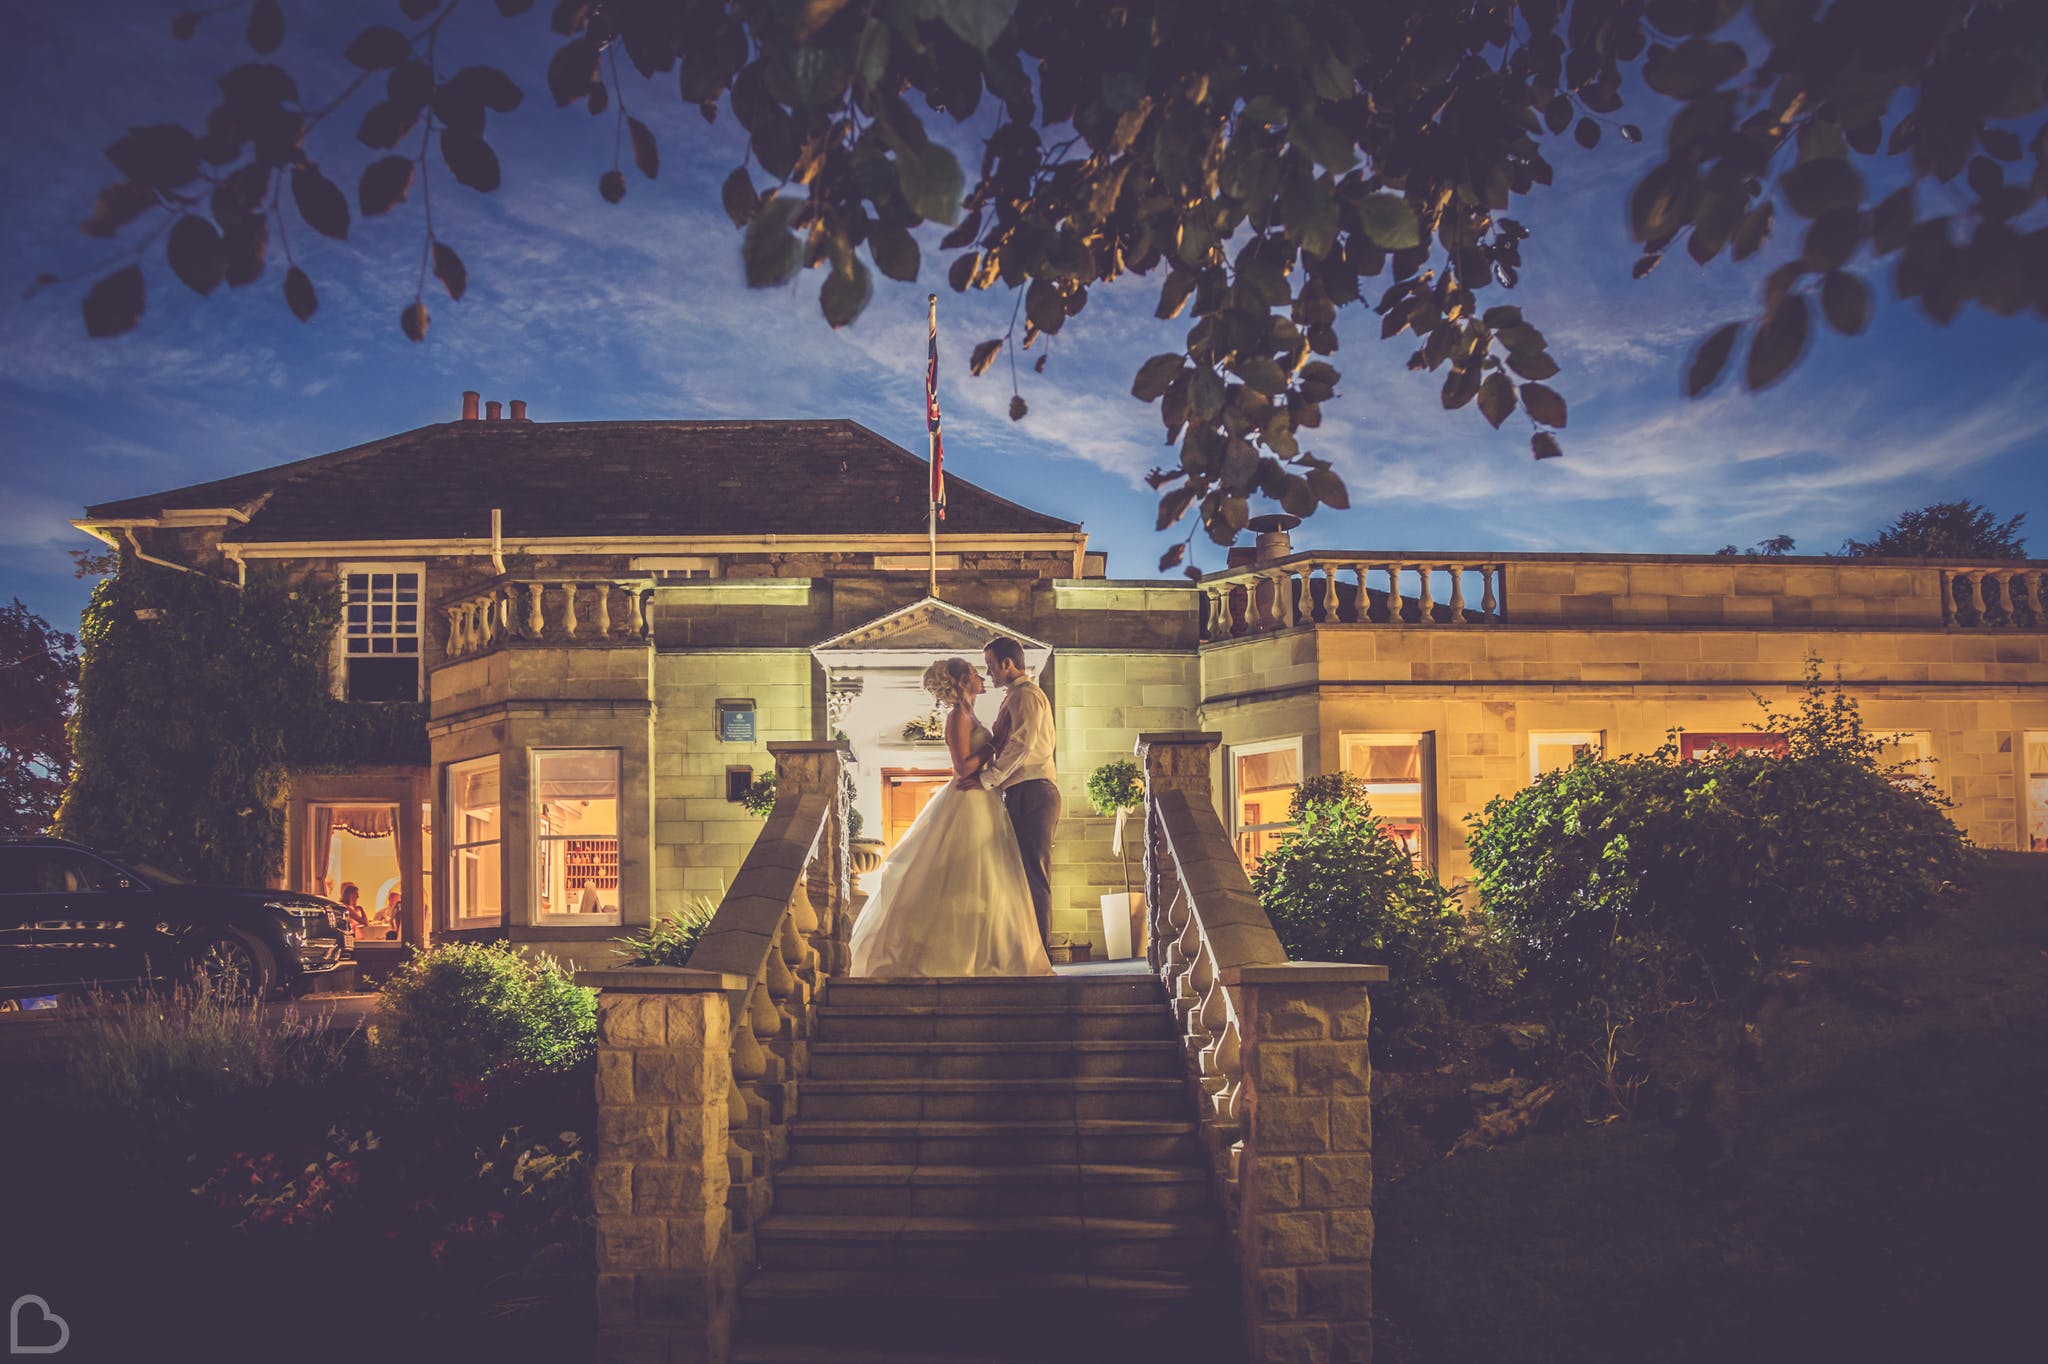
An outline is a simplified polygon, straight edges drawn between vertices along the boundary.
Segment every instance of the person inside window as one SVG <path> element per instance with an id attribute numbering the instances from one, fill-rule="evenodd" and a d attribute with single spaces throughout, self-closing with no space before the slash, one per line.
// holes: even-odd
<path id="1" fill-rule="evenodd" d="M 341 888 L 340 900 L 346 911 L 352 934 L 359 937 L 367 935 L 370 925 L 367 912 L 361 902 L 361 891 L 354 882 L 344 882 Z"/>
<path id="2" fill-rule="evenodd" d="M 398 936 L 398 929 L 402 907 L 402 897 L 400 889 L 394 888 L 387 893 L 387 897 L 379 918 L 379 923 L 383 931 L 383 937 L 388 940 L 395 940 Z"/>

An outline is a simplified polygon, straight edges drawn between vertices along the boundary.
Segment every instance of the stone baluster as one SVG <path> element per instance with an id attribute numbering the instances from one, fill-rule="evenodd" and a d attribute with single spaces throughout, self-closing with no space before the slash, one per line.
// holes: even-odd
<path id="1" fill-rule="evenodd" d="M 576 635 L 579 624 L 577 609 L 578 583 L 571 581 L 566 581 L 561 584 L 564 597 L 563 623 L 566 634 L 572 639 Z"/>
<path id="2" fill-rule="evenodd" d="M 532 582 L 525 585 L 531 597 L 526 622 L 527 637 L 537 641 L 543 637 L 545 629 L 545 619 L 543 609 L 543 598 L 546 584 L 539 582 Z"/>
<path id="3" fill-rule="evenodd" d="M 1399 625 L 1405 624 L 1404 604 L 1402 595 L 1401 580 L 1405 566 L 1399 561 L 1394 561 L 1388 568 L 1389 577 L 1388 624 Z"/>
<path id="4" fill-rule="evenodd" d="M 1481 566 L 1483 589 L 1481 609 L 1491 623 L 1499 620 L 1498 599 L 1495 594 L 1494 577 L 1497 566 L 1489 564 Z"/>
<path id="5" fill-rule="evenodd" d="M 1464 624 L 1469 622 L 1466 612 L 1463 581 L 1464 565 L 1453 563 L 1449 568 L 1451 583 L 1451 595 L 1449 605 L 1449 622 L 1453 624 Z"/>
<path id="6" fill-rule="evenodd" d="M 627 587 L 627 628 L 629 636 L 635 640 L 645 637 L 646 627 L 642 604 L 642 589 L 636 584 Z"/>
<path id="7" fill-rule="evenodd" d="M 1986 572 L 1979 575 L 1980 591 L 1983 603 L 1983 619 L 1986 626 L 1997 627 L 2011 625 L 2012 619 L 2004 598 L 2004 575 Z"/>
<path id="8" fill-rule="evenodd" d="M 1435 566 L 1426 563 L 1418 566 L 1418 572 L 1420 580 L 1419 605 L 1419 623 L 1426 626 L 1434 624 L 1433 575 Z"/>
<path id="9" fill-rule="evenodd" d="M 450 659 L 463 657 L 460 628 L 460 607 L 451 606 L 443 609 L 448 625 L 445 646 L 445 652 Z"/>
<path id="10" fill-rule="evenodd" d="M 1370 621 L 1369 600 L 1366 581 L 1367 566 L 1362 562 L 1355 561 L 1349 566 L 1354 578 L 1354 596 L 1352 612 L 1349 618 L 1350 623 L 1366 624 Z"/>
<path id="11" fill-rule="evenodd" d="M 1191 801 L 1210 803 L 1210 760 L 1221 736 L 1197 731 L 1141 733 L 1136 746 L 1148 790 L 1178 789 L 1187 793 Z M 1182 899 L 1182 889 L 1165 842 L 1164 829 L 1155 827 L 1149 803 L 1144 851 L 1148 915 L 1152 918 L 1146 957 L 1156 973 L 1165 970 L 1170 946 L 1178 937 L 1183 924 L 1168 917 L 1174 902 Z"/>
<path id="12" fill-rule="evenodd" d="M 596 615 L 595 619 L 596 637 L 601 640 L 609 640 L 611 632 L 610 599 L 613 585 L 607 582 L 597 582 L 593 586 L 596 597 Z"/>
<path id="13" fill-rule="evenodd" d="M 1301 612 L 1296 600 L 1297 581 L 1294 569 L 1283 567 L 1274 573 L 1276 591 L 1276 628 L 1287 629 L 1301 623 Z M 1300 591 L 1305 598 L 1308 590 L 1308 581 L 1305 573 L 1300 580 Z"/>

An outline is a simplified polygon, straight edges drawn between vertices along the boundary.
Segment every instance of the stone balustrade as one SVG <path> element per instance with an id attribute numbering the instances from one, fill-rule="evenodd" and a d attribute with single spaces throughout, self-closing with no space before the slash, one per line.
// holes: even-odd
<path id="1" fill-rule="evenodd" d="M 1197 585 L 1202 598 L 1201 641 L 1206 642 L 1317 624 L 1444 625 L 1490 624 L 1502 621 L 1505 609 L 1505 564 L 1436 558 L 1408 561 L 1393 558 L 1336 553 L 1298 555 L 1205 578 Z"/>
<path id="2" fill-rule="evenodd" d="M 843 743 L 770 743 L 776 762 L 777 800 L 768 820 L 684 969 L 628 968 L 583 974 L 599 992 L 599 1128 L 594 1179 L 598 1243 L 600 1360 L 719 1364 L 728 1357 L 739 1281 L 755 1263 L 754 1228 L 772 1206 L 774 1169 L 783 1158 L 820 994 L 846 964 L 850 928 L 847 811 L 840 778 L 848 746 Z"/>
<path id="3" fill-rule="evenodd" d="M 1217 1196 L 1239 1273 L 1249 1359 L 1313 1359 L 1368 1364 L 1371 1358 L 1371 1161 L 1368 984 L 1387 979 L 1382 966 L 1291 962 L 1254 893 L 1210 799 L 1210 757 L 1221 736 L 1208 733 L 1141 734 L 1137 747 L 1146 773 L 1146 880 L 1152 927 L 1147 959 L 1164 983 L 1183 1034 L 1186 1073 L 1198 1103 Z"/>
<path id="4" fill-rule="evenodd" d="M 547 579 L 502 577 L 442 600 L 440 607 L 448 623 L 445 653 L 450 660 L 481 654 L 515 641 L 561 646 L 641 643 L 650 637 L 652 579 L 624 578 Z"/>
<path id="5" fill-rule="evenodd" d="M 1967 628 L 2006 628 L 2037 629 L 2048 625 L 2048 572 L 2034 566 L 2008 567 L 1944 567 L 1940 571 L 1943 625 Z"/>

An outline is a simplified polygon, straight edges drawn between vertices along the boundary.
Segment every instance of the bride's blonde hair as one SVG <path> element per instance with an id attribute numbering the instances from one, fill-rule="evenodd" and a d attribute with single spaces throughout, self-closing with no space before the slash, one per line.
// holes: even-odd
<path id="1" fill-rule="evenodd" d="M 923 676 L 922 685 L 942 705 L 958 704 L 963 698 L 966 680 L 973 674 L 972 665 L 964 658 L 955 657 L 939 660 L 930 665 Z"/>

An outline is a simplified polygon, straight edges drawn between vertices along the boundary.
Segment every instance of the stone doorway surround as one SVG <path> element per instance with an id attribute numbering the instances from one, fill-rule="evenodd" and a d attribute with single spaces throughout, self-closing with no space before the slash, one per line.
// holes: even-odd
<path id="1" fill-rule="evenodd" d="M 982 649 L 990 639 L 1005 635 L 1017 639 L 1024 648 L 1026 671 L 1037 680 L 1052 655 L 1052 646 L 1008 626 L 929 596 L 819 643 L 810 651 L 826 674 L 828 737 L 844 736 L 850 743 L 854 759 L 854 805 L 862 815 L 865 837 L 881 837 L 885 822 L 883 769 L 938 769 L 949 765 L 942 742 L 907 739 L 903 731 L 911 722 L 933 713 L 934 704 L 920 682 L 927 667 L 940 659 L 960 655 L 982 670 Z M 982 697 L 976 712 L 985 724 L 993 724 L 1002 697 L 993 689 Z"/>

